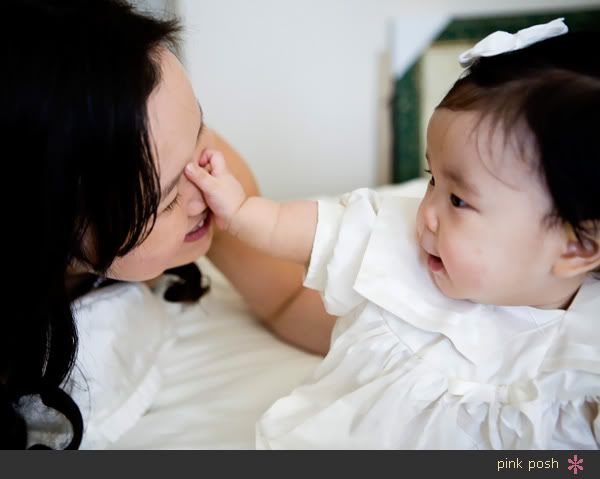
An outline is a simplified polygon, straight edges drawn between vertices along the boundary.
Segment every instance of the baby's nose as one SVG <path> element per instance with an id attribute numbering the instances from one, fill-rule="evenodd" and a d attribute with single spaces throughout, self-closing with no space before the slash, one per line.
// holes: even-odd
<path id="1" fill-rule="evenodd" d="M 438 227 L 438 218 L 433 204 L 431 198 L 426 197 L 422 201 L 419 207 L 417 218 L 417 232 L 419 239 L 428 231 L 436 234 Z"/>
<path id="2" fill-rule="evenodd" d="M 438 219 L 436 214 L 433 208 L 427 208 L 425 211 L 425 224 L 426 226 L 431 232 L 436 233 L 438 228 Z"/>

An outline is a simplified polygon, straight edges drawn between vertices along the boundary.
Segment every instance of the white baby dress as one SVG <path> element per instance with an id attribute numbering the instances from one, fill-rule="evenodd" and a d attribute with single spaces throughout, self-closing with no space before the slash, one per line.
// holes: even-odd
<path id="1" fill-rule="evenodd" d="M 415 217 L 419 200 L 390 196 L 381 197 L 369 189 L 361 189 L 344 196 L 339 203 L 319 202 L 319 220 L 305 286 L 321 291 L 328 311 L 340 317 L 334 329 L 330 352 L 307 382 L 273 404 L 257 424 L 257 447 L 276 449 L 302 448 L 495 449 L 595 449 L 600 447 L 600 280 L 589 277 L 580 289 L 568 311 L 517 307 L 501 307 L 448 299 L 435 287 L 425 267 L 420 263 L 415 238 Z"/>

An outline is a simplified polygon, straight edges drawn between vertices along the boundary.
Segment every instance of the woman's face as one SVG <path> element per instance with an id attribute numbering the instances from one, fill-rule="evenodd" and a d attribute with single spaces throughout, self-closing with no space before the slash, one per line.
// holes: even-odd
<path id="1" fill-rule="evenodd" d="M 188 263 L 207 253 L 212 241 L 213 230 L 206 204 L 200 191 L 182 174 L 186 164 L 199 157 L 203 149 L 207 147 L 208 135 L 204 132 L 202 114 L 190 83 L 181 64 L 172 53 L 164 49 L 159 51 L 162 76 L 160 83 L 148 100 L 148 117 L 160 181 L 161 196 L 156 223 L 148 237 L 137 247 L 124 256 L 116 259 L 108 270 L 108 277 L 129 281 L 142 281 L 157 277 L 167 269 Z"/>

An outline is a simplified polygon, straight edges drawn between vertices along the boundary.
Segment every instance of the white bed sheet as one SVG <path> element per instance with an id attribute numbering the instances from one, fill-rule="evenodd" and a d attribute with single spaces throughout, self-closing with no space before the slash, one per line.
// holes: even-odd
<path id="1" fill-rule="evenodd" d="M 303 381 L 320 362 L 321 357 L 306 353 L 284 343 L 275 337 L 256 321 L 242 299 L 223 276 L 204 258 L 199 261 L 202 272 L 211 278 L 211 291 L 200 303 L 183 310 L 177 305 L 173 306 L 171 315 L 176 326 L 177 340 L 162 359 L 164 375 L 160 391 L 149 411 L 111 447 L 118 449 L 253 449 L 255 445 L 255 423 L 275 400 L 288 393 Z M 425 180 L 416 180 L 402 185 L 380 188 L 387 193 L 418 197 L 422 195 L 426 184 Z"/>

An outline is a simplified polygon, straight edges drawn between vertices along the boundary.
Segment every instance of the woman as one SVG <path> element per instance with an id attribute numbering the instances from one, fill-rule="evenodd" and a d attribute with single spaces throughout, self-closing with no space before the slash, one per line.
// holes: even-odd
<path id="1" fill-rule="evenodd" d="M 208 147 L 222 150 L 249 195 L 258 193 L 253 176 L 238 154 L 204 123 L 203 114 L 181 65 L 171 50 L 176 46 L 177 22 L 152 19 L 134 12 L 128 4 L 119 0 L 67 1 L 27 1 L 8 6 L 7 16 L 14 27 L 4 30 L 6 85 L 2 110 L 5 151 L 19 152 L 4 163 L 7 182 L 18 181 L 21 192 L 33 207 L 25 208 L 24 201 L 9 209 L 7 222 L 16 234 L 8 235 L 9 247 L 18 261 L 8 295 L 14 303 L 29 304 L 15 321 L 3 321 L 0 352 L 0 448 L 23 448 L 28 446 L 26 417 L 20 405 L 27 396 L 39 395 L 45 405 L 59 411 L 71 422 L 73 434 L 69 447 L 76 448 L 81 440 L 81 416 L 76 404 L 62 389 L 77 355 L 77 331 L 71 307 L 72 301 L 101 284 L 103 278 L 122 281 L 151 281 L 168 269 L 182 275 L 182 282 L 167 292 L 167 300 L 197 300 L 204 291 L 196 268 L 188 264 L 206 253 L 239 291 L 257 315 L 280 337 L 308 350 L 325 353 L 334 319 L 325 314 L 319 296 L 301 288 L 303 269 L 257 253 L 215 229 L 200 191 L 182 174 L 184 166 Z M 36 246 L 26 249 L 24 240 L 34 238 Z M 309 307 L 315 314 L 305 315 Z"/>

